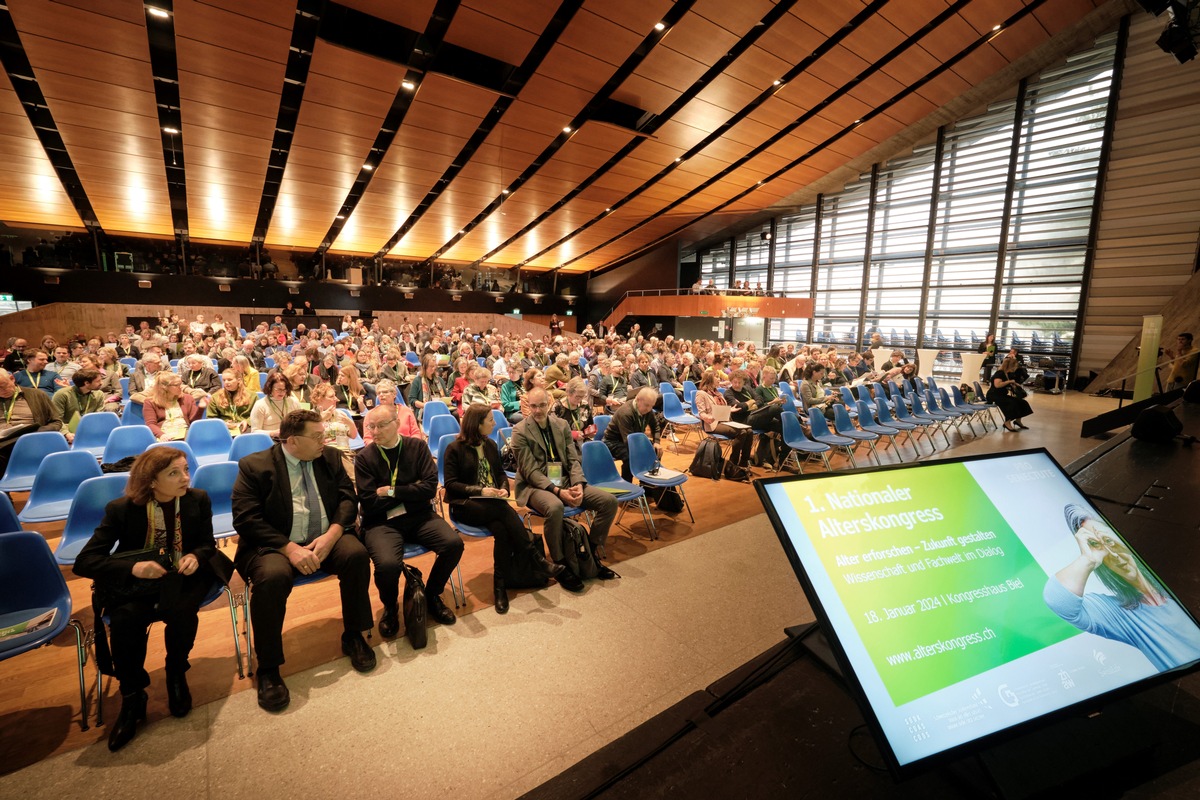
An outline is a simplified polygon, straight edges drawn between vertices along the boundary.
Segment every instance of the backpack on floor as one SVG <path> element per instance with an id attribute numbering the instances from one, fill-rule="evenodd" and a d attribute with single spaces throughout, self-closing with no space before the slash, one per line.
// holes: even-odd
<path id="1" fill-rule="evenodd" d="M 705 438 L 698 447 L 688 471 L 694 476 L 716 480 L 720 480 L 724 472 L 725 462 L 719 442 L 711 438 Z"/>
<path id="2" fill-rule="evenodd" d="M 585 579 L 594 578 L 598 573 L 599 567 L 591 548 L 587 530 L 583 525 L 571 518 L 565 518 L 562 523 L 564 563 L 580 578 Z"/>
<path id="3" fill-rule="evenodd" d="M 507 588 L 516 589 L 538 589 L 545 588 L 549 583 L 549 579 L 543 574 L 538 572 L 535 560 L 537 554 L 545 555 L 543 538 L 541 534 L 534 534 L 532 547 L 515 550 L 510 557 L 507 568 L 501 576 Z"/>

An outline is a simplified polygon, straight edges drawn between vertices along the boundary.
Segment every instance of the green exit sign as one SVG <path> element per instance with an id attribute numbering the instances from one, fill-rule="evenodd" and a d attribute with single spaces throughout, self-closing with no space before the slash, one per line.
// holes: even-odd
<path id="1" fill-rule="evenodd" d="M 708 315 L 709 312 L 706 310 L 701 310 L 699 313 L 702 315 Z"/>
<path id="2" fill-rule="evenodd" d="M 13 294 L 0 294 L 0 302 L 13 302 Z"/>

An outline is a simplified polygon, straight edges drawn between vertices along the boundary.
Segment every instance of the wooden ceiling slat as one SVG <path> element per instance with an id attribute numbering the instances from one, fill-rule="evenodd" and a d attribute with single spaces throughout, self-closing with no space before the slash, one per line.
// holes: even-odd
<path id="1" fill-rule="evenodd" d="M 1030 14 L 1010 27 L 1005 29 L 989 41 L 989 45 L 1004 57 L 1005 64 L 1038 47 L 1048 39 L 1049 35 L 1036 16 Z"/>
<path id="2" fill-rule="evenodd" d="M 751 30 L 768 12 L 774 4 L 766 0 L 747 0 L 742 2 L 732 3 L 725 0 L 702 0 L 692 8 L 692 13 L 720 27 L 735 37 L 741 37 Z"/>
<path id="3" fill-rule="evenodd" d="M 639 75 L 635 74 L 629 76 L 613 94 L 613 99 L 655 114 L 662 114 L 679 96 L 680 92 L 662 84 Z"/>
<path id="4" fill-rule="evenodd" d="M 537 34 L 506 22 L 474 8 L 463 5 L 458 10 L 446 34 L 446 41 L 513 65 L 519 65 L 537 40 Z"/>
<path id="5" fill-rule="evenodd" d="M 589 6 L 593 12 L 622 26 L 642 36 L 646 36 L 652 31 L 655 24 L 661 21 L 670 8 L 671 4 L 670 0 L 602 0 L 602 2 L 594 2 Z"/>
<path id="6" fill-rule="evenodd" d="M 424 31 L 436 5 L 436 0 L 406 0 L 400 3 L 393 0 L 341 0 L 342 5 L 415 31 Z M 226 0 L 226 2 L 235 2 L 238 0 Z"/>
<path id="7" fill-rule="evenodd" d="M 841 47 L 847 49 L 860 58 L 873 63 L 907 41 L 909 37 L 889 22 L 886 18 L 875 15 L 857 27 L 843 40 Z"/>
<path id="8" fill-rule="evenodd" d="M 911 36 L 921 29 L 938 14 L 944 10 L 944 3 L 931 3 L 927 0 L 891 0 L 880 12 L 881 16 L 906 35 Z"/>
<path id="9" fill-rule="evenodd" d="M 961 13 L 962 18 L 975 28 L 977 35 L 990 32 L 994 26 L 1001 23 L 1022 9 L 1025 4 L 1022 0 L 973 0 Z"/>
<path id="10" fill-rule="evenodd" d="M 657 47 L 652 50 L 637 68 L 636 74 L 669 86 L 685 87 L 690 85 L 703 75 L 707 68 L 706 65 L 686 55 L 665 47 Z"/>
<path id="11" fill-rule="evenodd" d="M 634 32 L 608 19 L 599 16 L 587 7 L 577 13 L 560 38 L 559 43 L 583 52 L 589 52 L 597 58 L 613 66 L 619 65 L 641 42 L 645 34 Z"/>
<path id="12" fill-rule="evenodd" d="M 261 54 L 246 54 L 223 48 L 210 42 L 198 41 L 184 35 L 176 35 L 177 61 L 182 71 L 188 71 L 214 79 L 233 88 L 244 86 L 266 93 L 276 100 L 272 103 L 267 103 L 267 107 L 278 107 L 278 100 L 283 84 L 287 58 L 279 55 L 286 52 L 286 47 L 277 47 Z M 207 98 L 193 94 L 196 100 Z"/>

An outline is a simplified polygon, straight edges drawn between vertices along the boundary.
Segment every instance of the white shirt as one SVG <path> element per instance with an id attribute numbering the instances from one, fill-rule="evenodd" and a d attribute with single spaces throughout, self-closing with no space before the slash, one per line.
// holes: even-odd
<path id="1" fill-rule="evenodd" d="M 289 538 L 293 541 L 299 543 L 306 543 L 309 517 L 309 512 L 305 502 L 305 483 L 302 462 L 290 454 L 285 448 L 283 452 L 287 468 L 292 499 L 293 520 Z M 320 529 L 322 533 L 328 530 L 329 525 L 324 506 L 318 497 L 321 520 Z M 315 474 L 312 482 L 316 485 Z"/>

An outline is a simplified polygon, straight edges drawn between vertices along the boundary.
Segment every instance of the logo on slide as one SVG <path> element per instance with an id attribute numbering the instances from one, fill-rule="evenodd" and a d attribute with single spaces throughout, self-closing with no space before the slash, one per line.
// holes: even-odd
<path id="1" fill-rule="evenodd" d="M 998 694 L 1001 701 L 1006 705 L 1010 707 L 1017 707 L 1020 701 L 1017 695 L 1008 688 L 1008 684 L 1001 684 L 998 688 Z"/>

